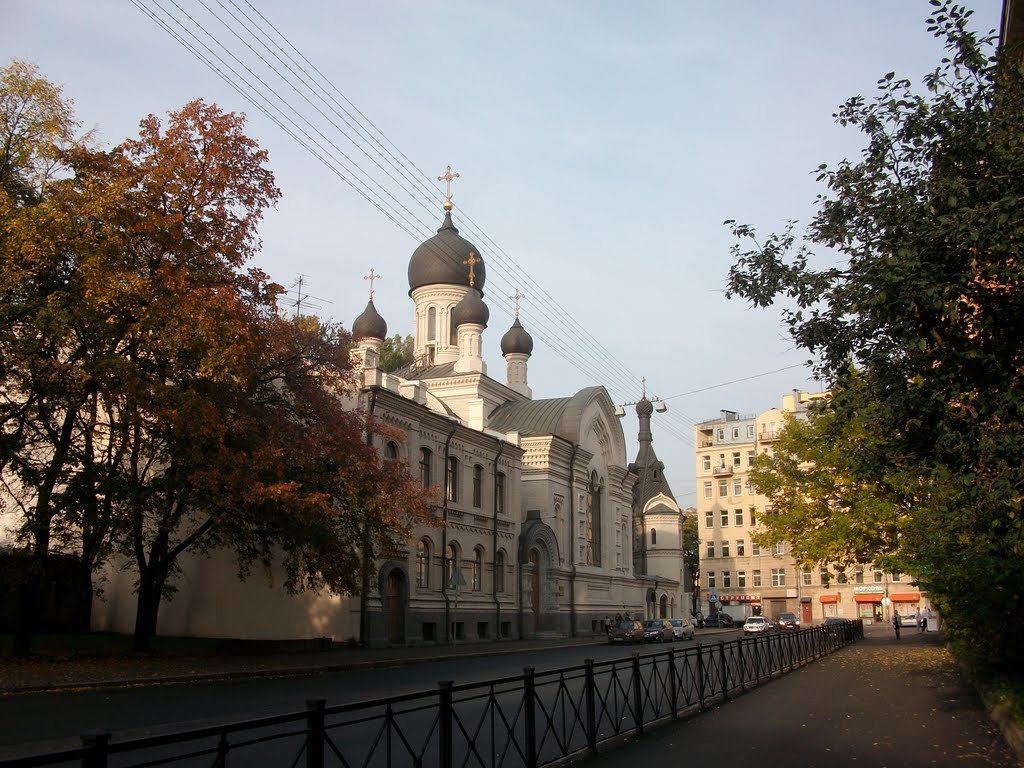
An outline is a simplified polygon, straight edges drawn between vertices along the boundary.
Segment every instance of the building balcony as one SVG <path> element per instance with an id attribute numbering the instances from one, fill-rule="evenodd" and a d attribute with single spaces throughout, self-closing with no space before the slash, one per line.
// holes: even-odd
<path id="1" fill-rule="evenodd" d="M 716 476 L 728 476 L 733 474 L 734 468 L 728 465 L 721 465 L 712 468 L 712 474 Z"/>
<path id="2" fill-rule="evenodd" d="M 764 430 L 758 433 L 758 438 L 759 442 L 772 442 L 778 440 L 780 436 L 780 430 Z"/>

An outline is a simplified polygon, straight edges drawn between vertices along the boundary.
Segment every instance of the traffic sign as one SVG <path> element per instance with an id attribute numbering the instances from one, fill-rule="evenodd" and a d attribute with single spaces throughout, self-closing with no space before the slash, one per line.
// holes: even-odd
<path id="1" fill-rule="evenodd" d="M 718 599 L 717 594 L 713 593 L 712 593 L 709 598 L 709 602 L 713 603 L 717 603 Z"/>

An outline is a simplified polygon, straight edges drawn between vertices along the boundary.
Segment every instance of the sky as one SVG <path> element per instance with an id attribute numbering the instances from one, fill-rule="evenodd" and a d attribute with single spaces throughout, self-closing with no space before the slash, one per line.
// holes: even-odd
<path id="1" fill-rule="evenodd" d="M 441 225 L 445 167 L 461 174 L 452 185 L 455 223 L 488 265 L 484 299 L 492 312 L 483 349 L 492 377 L 505 379 L 498 342 L 513 320 L 513 291 L 523 292 L 520 320 L 536 341 L 528 376 L 535 398 L 563 397 L 602 383 L 628 414 L 622 421 L 629 457 L 635 456 L 638 424 L 632 407 L 644 389 L 669 407 L 653 419 L 654 444 L 681 507 L 695 504 L 693 425 L 726 409 L 749 415 L 778 405 L 790 390 L 821 391 L 806 363 L 810 356 L 789 340 L 778 308 L 759 310 L 724 295 L 734 239 L 723 222 L 733 218 L 765 233 L 808 223 L 825 188 L 815 181 L 815 168 L 859 155 L 862 135 L 837 125 L 833 113 L 849 96 L 873 94 L 878 79 L 892 70 L 918 84 L 942 57 L 941 43 L 926 31 L 928 0 L 735 0 L 726 4 L 681 2 L 400 0 L 368 3 L 344 0 L 1 0 L 0 52 L 4 66 L 12 57 L 32 62 L 74 102 L 79 122 L 105 147 L 135 136 L 147 114 L 165 115 L 198 98 L 247 115 L 246 132 L 266 150 L 283 197 L 260 225 L 261 251 L 253 262 L 297 296 L 300 277 L 306 309 L 349 327 L 367 303 L 370 267 L 383 277 L 374 286 L 374 302 L 392 334 L 412 334 L 414 305 L 408 296 L 407 263 L 415 247 Z M 984 34 L 998 26 L 1001 0 L 976 1 L 973 28 Z"/>

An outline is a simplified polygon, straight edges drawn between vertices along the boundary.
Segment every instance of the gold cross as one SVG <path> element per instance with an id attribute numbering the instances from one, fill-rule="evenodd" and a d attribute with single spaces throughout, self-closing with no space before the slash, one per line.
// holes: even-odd
<path id="1" fill-rule="evenodd" d="M 374 281 L 381 278 L 381 275 L 375 273 L 373 268 L 371 267 L 368 275 L 364 276 L 364 280 L 370 280 L 370 287 L 369 298 L 372 302 L 374 289 L 373 287 Z"/>
<path id="2" fill-rule="evenodd" d="M 642 379 L 642 399 L 646 399 L 646 379 L 644 376 Z"/>
<path id="3" fill-rule="evenodd" d="M 520 300 L 526 297 L 525 294 L 521 294 L 518 288 L 516 288 L 515 293 L 508 297 L 514 300 L 515 304 L 515 318 L 519 317 L 520 304 Z"/>
<path id="4" fill-rule="evenodd" d="M 477 263 L 482 263 L 482 259 L 477 258 L 474 252 L 470 251 L 468 259 L 463 261 L 463 263 L 469 265 L 469 283 L 470 287 L 474 286 L 475 275 L 474 268 Z"/>
<path id="5" fill-rule="evenodd" d="M 445 202 L 450 203 L 452 195 L 451 192 L 451 181 L 456 178 L 460 178 L 460 173 L 456 172 L 453 175 L 450 164 L 446 168 L 446 173 L 438 178 L 439 181 L 446 181 L 446 187 Z"/>

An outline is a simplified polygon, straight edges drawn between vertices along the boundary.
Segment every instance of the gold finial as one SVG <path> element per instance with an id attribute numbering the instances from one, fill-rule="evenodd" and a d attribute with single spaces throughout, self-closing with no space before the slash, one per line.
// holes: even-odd
<path id="1" fill-rule="evenodd" d="M 463 261 L 464 264 L 469 265 L 469 286 L 474 288 L 475 274 L 474 268 L 476 264 L 482 263 L 482 259 L 477 258 L 474 252 L 470 251 L 469 258 Z"/>
<path id="2" fill-rule="evenodd" d="M 439 181 L 446 181 L 446 192 L 443 207 L 445 211 L 451 211 L 453 206 L 451 200 L 452 196 L 451 191 L 451 181 L 456 178 L 460 178 L 460 173 L 457 172 L 453 174 L 449 164 L 446 168 L 446 173 L 438 178 Z"/>
<path id="3" fill-rule="evenodd" d="M 517 320 L 519 316 L 520 304 L 520 300 L 526 297 L 525 294 L 521 294 L 518 288 L 516 288 L 515 293 L 508 297 L 514 300 L 515 304 L 515 317 Z"/>
<path id="4" fill-rule="evenodd" d="M 369 298 L 371 302 L 373 299 L 374 289 L 373 285 L 375 280 L 380 279 L 381 275 L 375 273 L 373 268 L 371 267 L 368 275 L 364 276 L 364 280 L 370 280 L 370 285 Z"/>

